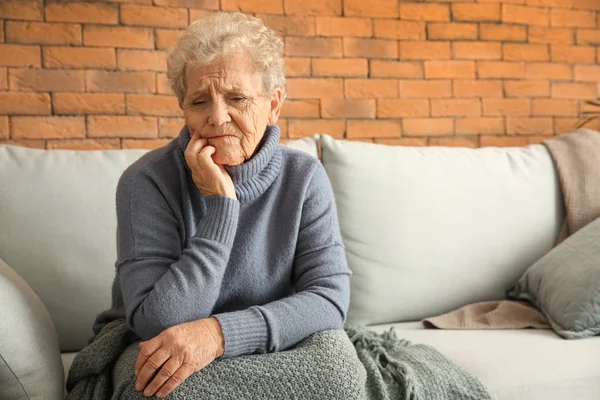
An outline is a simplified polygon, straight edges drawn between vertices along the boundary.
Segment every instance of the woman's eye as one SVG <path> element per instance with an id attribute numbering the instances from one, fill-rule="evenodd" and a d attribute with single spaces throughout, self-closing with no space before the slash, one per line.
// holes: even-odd
<path id="1" fill-rule="evenodd" d="M 207 102 L 203 101 L 195 101 L 193 104 L 193 105 L 198 106 L 204 105 Z"/>
<path id="2" fill-rule="evenodd" d="M 245 99 L 241 97 L 235 97 L 231 99 L 234 101 L 237 102 L 243 101 Z"/>

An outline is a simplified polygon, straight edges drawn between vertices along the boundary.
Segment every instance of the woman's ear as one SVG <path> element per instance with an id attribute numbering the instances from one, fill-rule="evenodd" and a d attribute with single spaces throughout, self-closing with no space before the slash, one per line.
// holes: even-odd
<path id="1" fill-rule="evenodd" d="M 283 102 L 283 92 L 281 88 L 276 88 L 273 92 L 271 97 L 270 104 L 270 108 L 268 121 L 268 125 L 271 126 L 276 124 L 278 120 Z"/>

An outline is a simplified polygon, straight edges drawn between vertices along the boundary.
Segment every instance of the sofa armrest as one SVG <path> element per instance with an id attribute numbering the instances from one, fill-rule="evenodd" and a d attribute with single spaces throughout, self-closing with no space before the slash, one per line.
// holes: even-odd
<path id="1" fill-rule="evenodd" d="M 61 359 L 58 337 L 51 318 L 44 305 L 28 284 L 0 258 L 0 390 L 3 400 L 41 399 L 58 400 L 63 399 L 64 385 L 64 374 Z"/>

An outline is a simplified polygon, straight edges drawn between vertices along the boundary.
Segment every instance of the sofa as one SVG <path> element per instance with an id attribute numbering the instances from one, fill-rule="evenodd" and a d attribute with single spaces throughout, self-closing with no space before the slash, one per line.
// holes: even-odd
<path id="1" fill-rule="evenodd" d="M 544 145 L 534 145 L 518 148 L 395 147 L 377 144 L 336 140 L 325 134 L 288 142 L 284 145 L 320 157 L 333 187 L 348 262 L 353 274 L 348 322 L 382 332 L 394 326 L 398 337 L 431 346 L 480 379 L 495 399 L 507 400 L 600 399 L 600 337 L 566 341 L 551 330 L 426 330 L 420 321 L 475 302 L 504 299 L 507 288 L 520 278 L 524 271 L 553 247 L 564 217 L 564 206 L 556 169 Z M 92 323 L 99 312 L 109 307 L 116 254 L 116 219 L 114 198 L 117 180 L 125 168 L 147 151 L 137 150 L 76 151 L 31 149 L 5 145 L 0 146 L 0 373 L 0 399 L 62 399 L 67 371 L 77 352 L 85 347 L 92 334 Z"/>

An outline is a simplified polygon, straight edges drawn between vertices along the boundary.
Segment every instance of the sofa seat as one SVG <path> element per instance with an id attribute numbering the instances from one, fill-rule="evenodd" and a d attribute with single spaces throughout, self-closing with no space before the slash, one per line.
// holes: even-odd
<path id="1" fill-rule="evenodd" d="M 551 330 L 446 330 L 424 329 L 420 322 L 394 324 L 373 325 L 368 328 L 379 333 L 394 327 L 398 338 L 405 338 L 413 343 L 430 345 L 478 378 L 488 388 L 496 400 L 562 400 L 566 399 L 589 400 L 600 400 L 600 337 L 577 340 L 566 340 L 561 338 Z"/>

